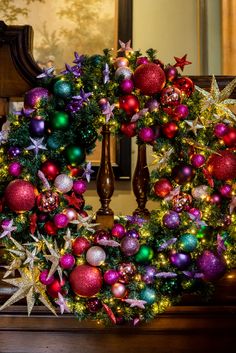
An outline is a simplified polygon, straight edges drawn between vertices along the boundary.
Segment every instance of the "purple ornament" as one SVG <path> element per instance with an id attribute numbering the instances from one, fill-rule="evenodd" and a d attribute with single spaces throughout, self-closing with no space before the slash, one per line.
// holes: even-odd
<path id="1" fill-rule="evenodd" d="M 53 218 L 53 221 L 56 227 L 59 228 L 63 228 L 67 227 L 67 226 L 69 222 L 68 218 L 65 214 L 61 213 L 60 214 L 56 214 Z"/>
<path id="2" fill-rule="evenodd" d="M 139 238 L 139 234 L 137 230 L 135 229 L 131 229 L 126 232 L 126 236 L 138 239 Z"/>
<path id="3" fill-rule="evenodd" d="M 178 213 L 174 211 L 170 211 L 169 213 L 165 214 L 163 218 L 163 222 L 164 226 L 165 226 L 170 229 L 174 229 L 178 227 L 179 227 L 180 223 L 180 219 Z"/>
<path id="4" fill-rule="evenodd" d="M 145 268 L 145 272 L 143 276 L 142 275 L 142 280 L 147 284 L 152 284 L 155 280 L 155 276 L 157 272 L 157 268 L 154 266 L 148 266 Z"/>
<path id="5" fill-rule="evenodd" d="M 46 221 L 48 217 L 49 216 L 45 213 L 39 213 L 38 215 L 38 219 L 37 217 L 38 222 L 41 222 L 42 223 Z"/>
<path id="6" fill-rule="evenodd" d="M 139 137 L 143 142 L 148 143 L 153 142 L 155 139 L 155 134 L 152 128 L 148 127 L 144 127 L 140 129 L 139 133 Z"/>
<path id="7" fill-rule="evenodd" d="M 217 123 L 214 128 L 214 133 L 216 137 L 221 138 L 228 132 L 228 126 L 222 123 Z"/>
<path id="8" fill-rule="evenodd" d="M 149 63 L 149 61 L 147 57 L 138 57 L 136 61 L 136 65 L 139 66 L 140 65 Z"/>
<path id="9" fill-rule="evenodd" d="M 222 196 L 228 198 L 229 198 L 233 195 L 231 195 L 232 191 L 232 186 L 228 184 L 223 184 L 225 185 L 220 186 L 219 191 Z"/>
<path id="10" fill-rule="evenodd" d="M 121 240 L 121 250 L 124 254 L 126 256 L 132 256 L 136 254 L 139 250 L 140 246 L 138 239 L 132 237 L 126 236 Z"/>
<path id="11" fill-rule="evenodd" d="M 99 105 L 102 110 L 105 110 L 107 106 L 108 100 L 105 98 L 101 98 L 99 101 Z"/>
<path id="12" fill-rule="evenodd" d="M 10 147 L 8 151 L 9 157 L 14 158 L 14 157 L 18 157 L 21 153 L 21 149 L 17 146 L 14 146 Z"/>
<path id="13" fill-rule="evenodd" d="M 170 256 L 170 260 L 171 264 L 178 268 L 178 269 L 182 270 L 189 266 L 191 262 L 191 258 L 190 254 L 184 253 L 172 253 Z"/>
<path id="14" fill-rule="evenodd" d="M 39 278 L 40 282 L 45 285 L 49 285 L 53 283 L 55 279 L 54 275 L 53 275 L 48 278 L 49 271 L 47 269 L 45 270 L 44 270 L 40 273 Z"/>
<path id="15" fill-rule="evenodd" d="M 166 80 L 171 82 L 175 80 L 177 78 L 178 72 L 176 68 L 172 66 L 168 66 L 165 70 L 166 78 Z"/>
<path id="16" fill-rule="evenodd" d="M 104 274 L 104 280 L 107 284 L 111 285 L 115 283 L 119 280 L 120 275 L 118 271 L 111 269 L 109 270 L 107 270 Z"/>
<path id="17" fill-rule="evenodd" d="M 205 250 L 199 257 L 197 260 L 197 265 L 200 271 L 204 274 L 204 278 L 207 280 L 212 281 L 217 280 L 222 277 L 225 273 L 227 268 L 225 260 L 223 256 L 220 256 L 215 254 L 209 250 Z"/>
<path id="18" fill-rule="evenodd" d="M 193 166 L 193 167 L 198 168 L 202 167 L 204 164 L 206 160 L 204 156 L 200 154 L 193 154 L 191 157 L 191 162 Z"/>
<path id="19" fill-rule="evenodd" d="M 75 264 L 75 260 L 74 256 L 68 253 L 66 254 L 65 254 L 61 257 L 60 258 L 59 262 L 61 267 L 64 269 L 71 269 Z"/>
<path id="20" fill-rule="evenodd" d="M 45 121 L 42 119 L 32 118 L 29 124 L 29 128 L 30 134 L 31 136 L 40 137 L 44 136 L 45 132 Z"/>
<path id="21" fill-rule="evenodd" d="M 195 208 L 191 208 L 188 212 L 189 213 L 195 217 L 197 219 L 201 219 L 201 211 L 199 209 Z"/>
<path id="22" fill-rule="evenodd" d="M 22 171 L 22 167 L 20 163 L 18 162 L 13 162 L 9 165 L 8 170 L 8 171 L 10 175 L 15 177 L 19 177 Z"/>
<path id="23" fill-rule="evenodd" d="M 191 165 L 185 164 L 179 164 L 174 167 L 172 171 L 172 176 L 176 183 L 181 184 L 183 184 L 192 180 L 195 174 L 195 171 Z"/>
<path id="24" fill-rule="evenodd" d="M 49 91 L 46 89 L 42 87 L 36 87 L 25 93 L 24 102 L 24 106 L 27 110 L 29 108 L 33 109 L 37 108 L 42 100 L 43 99 L 48 99 L 49 95 Z"/>
<path id="25" fill-rule="evenodd" d="M 89 298 L 87 301 L 87 306 L 88 310 L 92 313 L 95 313 L 102 308 L 102 304 L 101 300 L 97 299 L 99 298 L 94 297 L 93 298 Z"/>
<path id="26" fill-rule="evenodd" d="M 100 240 L 109 240 L 111 238 L 109 232 L 108 232 L 104 230 L 98 230 L 94 235 L 94 243 L 97 244 L 98 244 Z"/>
<path id="27" fill-rule="evenodd" d="M 160 107 L 160 103 L 155 99 L 150 99 L 146 102 L 145 107 L 149 109 L 149 112 L 158 111 Z"/>
<path id="28" fill-rule="evenodd" d="M 189 110 L 187 106 L 183 104 L 181 104 L 177 106 L 174 110 L 173 114 L 173 118 L 178 121 L 182 119 L 184 119 L 188 116 L 189 112 Z"/>
<path id="29" fill-rule="evenodd" d="M 112 236 L 119 238 L 122 238 L 125 234 L 125 229 L 123 225 L 118 223 L 116 224 L 112 227 L 111 232 Z"/>
<path id="30" fill-rule="evenodd" d="M 73 183 L 73 191 L 77 194 L 82 195 L 87 189 L 87 182 L 85 180 L 79 179 L 80 180 L 75 180 Z"/>
<path id="31" fill-rule="evenodd" d="M 5 219 L 1 222 L 1 226 L 9 226 L 10 222 L 11 222 L 10 219 Z"/>
<path id="32" fill-rule="evenodd" d="M 220 204 L 221 202 L 221 195 L 216 193 L 213 193 L 210 198 L 210 202 L 213 204 Z"/>
<path id="33" fill-rule="evenodd" d="M 134 84 L 132 80 L 130 79 L 125 79 L 121 81 L 119 87 L 120 85 L 120 88 L 122 92 L 122 93 L 126 94 L 130 94 L 133 90 L 134 88 Z"/>

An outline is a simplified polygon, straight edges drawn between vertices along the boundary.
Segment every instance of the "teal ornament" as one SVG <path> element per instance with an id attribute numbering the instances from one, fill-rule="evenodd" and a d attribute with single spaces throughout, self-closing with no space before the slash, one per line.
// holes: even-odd
<path id="1" fill-rule="evenodd" d="M 92 126 L 85 126 L 79 128 L 77 136 L 78 136 L 78 140 L 83 147 L 87 148 L 94 145 L 98 135 L 94 127 Z"/>
<path id="2" fill-rule="evenodd" d="M 56 130 L 64 130 L 68 128 L 69 126 L 69 115 L 66 113 L 62 111 L 54 111 L 51 117 L 50 116 L 51 127 Z"/>
<path id="3" fill-rule="evenodd" d="M 49 149 L 56 150 L 60 147 L 60 143 L 57 138 L 53 135 L 52 135 L 48 137 L 47 142 L 47 146 Z"/>
<path id="4" fill-rule="evenodd" d="M 65 150 L 66 157 L 68 161 L 72 166 L 76 166 L 81 164 L 85 161 L 86 153 L 85 155 L 85 150 L 83 147 L 75 145 L 69 145 Z"/>
<path id="5" fill-rule="evenodd" d="M 92 55 L 90 58 L 92 64 L 96 66 L 100 64 L 102 60 L 102 56 L 100 55 Z"/>
<path id="6" fill-rule="evenodd" d="M 59 80 L 54 84 L 53 89 L 53 91 L 56 96 L 64 99 L 70 97 L 72 94 L 72 86 L 70 82 L 63 80 Z"/>
<path id="7" fill-rule="evenodd" d="M 191 252 L 195 250 L 198 244 L 198 240 L 197 240 L 196 236 L 195 236 L 191 234 L 185 234 L 181 235 L 178 241 L 178 247 L 182 250 L 186 252 Z"/>
<path id="8" fill-rule="evenodd" d="M 140 296 L 141 300 L 143 300 L 147 302 L 147 304 L 153 304 L 157 299 L 156 291 L 152 288 L 148 287 L 146 287 L 141 291 Z"/>

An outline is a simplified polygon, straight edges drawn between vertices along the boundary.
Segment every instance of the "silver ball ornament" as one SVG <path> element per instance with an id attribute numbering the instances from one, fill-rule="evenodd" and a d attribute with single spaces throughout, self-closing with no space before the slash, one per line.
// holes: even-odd
<path id="1" fill-rule="evenodd" d="M 93 266 L 99 266 L 104 262 L 106 258 L 106 254 L 102 247 L 97 246 L 93 246 L 89 248 L 86 254 L 86 259 L 89 264 Z"/>
<path id="2" fill-rule="evenodd" d="M 57 189 L 59 192 L 66 193 L 72 190 L 73 184 L 73 180 L 66 174 L 60 174 L 55 178 L 54 185 Z"/>

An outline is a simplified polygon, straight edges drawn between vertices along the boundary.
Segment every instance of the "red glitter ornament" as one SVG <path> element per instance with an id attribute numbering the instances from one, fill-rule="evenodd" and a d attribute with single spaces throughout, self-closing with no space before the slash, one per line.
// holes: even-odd
<path id="1" fill-rule="evenodd" d="M 232 152 L 228 150 L 223 150 L 225 151 L 219 151 L 220 155 L 216 154 L 212 154 L 209 159 L 207 163 L 207 169 L 211 176 L 219 180 L 227 180 L 234 179 L 236 176 L 236 155 Z"/>
<path id="2" fill-rule="evenodd" d="M 119 99 L 119 103 L 120 109 L 123 109 L 126 113 L 126 114 L 130 116 L 138 112 L 140 106 L 138 98 L 135 96 L 130 94 L 130 95 L 121 96 Z"/>
<path id="3" fill-rule="evenodd" d="M 66 294 L 66 290 L 63 290 L 62 288 L 65 284 L 65 279 L 62 279 L 62 281 L 58 280 L 60 279 L 55 279 L 51 284 L 47 286 L 47 293 L 48 293 L 50 297 L 54 298 L 58 298 L 58 293 L 65 294 Z"/>
<path id="4" fill-rule="evenodd" d="M 166 81 L 165 74 L 161 67 L 158 65 L 154 63 L 146 63 L 148 64 L 143 64 L 139 66 L 138 67 L 135 71 L 134 74 L 134 83 L 136 88 L 139 88 L 142 94 L 150 96 L 160 92 L 163 88 L 165 85 Z"/>
<path id="5" fill-rule="evenodd" d="M 72 250 L 73 254 L 78 256 L 82 254 L 86 251 L 87 251 L 91 244 L 90 243 L 85 237 L 77 237 L 74 241 L 72 245 Z"/>
<path id="6" fill-rule="evenodd" d="M 102 282 L 103 280 L 101 272 L 98 268 L 88 265 L 80 265 L 76 267 L 75 267 L 71 273 L 69 278 L 70 284 L 72 289 L 77 295 L 85 297 L 91 297 L 98 293 L 100 290 L 102 286 Z"/>
<path id="7" fill-rule="evenodd" d="M 163 178 L 159 180 L 154 184 L 154 190 L 155 194 L 159 197 L 164 198 L 168 195 L 173 188 L 172 185 L 168 179 L 164 178 Z"/>
<path id="8" fill-rule="evenodd" d="M 12 181 L 11 181 L 6 188 L 4 196 L 5 202 L 9 209 L 15 212 L 23 212 L 31 210 L 34 207 L 35 203 L 36 194 L 34 186 L 29 182 L 21 179 L 16 179 Z"/>
<path id="9" fill-rule="evenodd" d="M 58 165 L 55 161 L 49 160 L 48 160 L 44 162 L 41 167 L 41 171 L 44 173 L 45 177 L 49 180 L 54 180 L 56 177 L 60 172 L 59 166 Z"/>

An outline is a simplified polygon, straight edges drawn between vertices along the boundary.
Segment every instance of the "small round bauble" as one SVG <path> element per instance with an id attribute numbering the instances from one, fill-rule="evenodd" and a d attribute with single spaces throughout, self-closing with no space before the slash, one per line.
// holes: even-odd
<path id="1" fill-rule="evenodd" d="M 100 241 L 106 240 L 110 240 L 111 237 L 109 232 L 103 229 L 99 229 L 101 230 L 97 230 L 94 234 L 94 237 L 93 241 L 95 244 L 99 244 Z"/>
<path id="2" fill-rule="evenodd" d="M 94 127 L 90 125 L 85 125 L 87 126 L 81 127 L 79 128 L 77 134 L 77 138 L 80 143 L 80 145 L 86 148 L 87 148 L 94 145 L 96 141 L 98 135 Z"/>
<path id="3" fill-rule="evenodd" d="M 155 99 L 153 98 L 151 98 L 146 102 L 145 107 L 149 109 L 149 113 L 150 112 L 158 111 L 160 107 L 160 103 Z"/>
<path id="4" fill-rule="evenodd" d="M 172 176 L 175 182 L 181 185 L 187 182 L 189 182 L 193 179 L 195 175 L 195 171 L 191 165 L 185 164 L 179 164 L 174 167 L 172 171 Z"/>
<path id="5" fill-rule="evenodd" d="M 140 236 L 139 235 L 138 231 L 135 229 L 130 229 L 126 232 L 126 236 L 129 237 L 130 237 L 134 238 L 139 239 Z"/>
<path id="6" fill-rule="evenodd" d="M 137 68 L 134 73 L 134 83 L 136 88 L 140 89 L 140 90 L 143 95 L 147 95 L 150 96 L 160 92 L 163 88 L 165 85 L 166 80 L 164 72 L 160 66 L 153 63 L 147 63 L 139 66 Z"/>
<path id="7" fill-rule="evenodd" d="M 98 103 L 100 107 L 102 110 L 106 110 L 107 106 L 108 100 L 107 98 L 101 98 Z"/>
<path id="8" fill-rule="evenodd" d="M 50 190 L 45 190 L 47 191 L 44 191 L 37 196 L 37 200 L 36 201 L 39 211 L 44 212 L 51 212 L 55 210 L 58 207 L 59 203 L 59 197 L 57 193 Z"/>
<path id="9" fill-rule="evenodd" d="M 133 115 L 139 111 L 140 104 L 138 99 L 135 95 L 129 94 L 131 95 L 127 95 L 119 97 L 119 105 L 120 109 L 124 110 L 127 115 L 129 116 Z"/>
<path id="10" fill-rule="evenodd" d="M 54 111 L 50 118 L 50 121 L 52 129 L 59 130 L 64 130 L 68 128 L 69 126 L 69 116 L 66 112 L 60 111 Z"/>
<path id="11" fill-rule="evenodd" d="M 180 90 L 182 94 L 185 94 L 188 98 L 193 92 L 194 88 L 194 84 L 192 80 L 188 77 L 180 77 L 175 80 L 174 85 L 176 87 Z"/>
<path id="12" fill-rule="evenodd" d="M 125 57 L 117 57 L 114 62 L 114 66 L 117 68 L 122 67 L 127 67 L 129 64 L 129 62 L 127 58 Z"/>
<path id="13" fill-rule="evenodd" d="M 176 123 L 172 121 L 166 123 L 165 122 L 162 126 L 161 132 L 162 130 L 163 135 L 169 139 L 170 139 L 174 138 L 177 134 L 179 129 Z"/>
<path id="14" fill-rule="evenodd" d="M 91 244 L 90 243 L 85 237 L 78 237 L 73 241 L 72 246 L 72 251 L 74 255 L 79 256 L 84 253 L 89 249 Z"/>
<path id="15" fill-rule="evenodd" d="M 84 180 L 80 179 L 73 181 L 73 190 L 76 194 L 81 195 L 87 190 L 87 182 Z"/>
<path id="16" fill-rule="evenodd" d="M 53 181 L 60 172 L 60 169 L 57 162 L 52 160 L 48 160 L 44 162 L 43 162 L 40 169 L 44 174 L 47 179 L 51 181 L 52 179 Z"/>
<path id="17" fill-rule="evenodd" d="M 192 217 L 193 215 L 195 219 L 201 219 L 202 215 L 201 211 L 199 209 L 195 208 L 190 208 L 188 211 L 188 213 L 192 215 Z"/>
<path id="18" fill-rule="evenodd" d="M 214 134 L 216 137 L 221 138 L 228 132 L 228 126 L 226 124 L 222 123 L 217 123 L 214 127 Z"/>
<path id="19" fill-rule="evenodd" d="M 149 59 L 146 57 L 138 57 L 136 61 L 136 65 L 139 66 L 140 65 L 149 63 Z"/>
<path id="20" fill-rule="evenodd" d="M 143 274 L 142 279 L 146 284 L 152 284 L 155 280 L 155 276 L 157 273 L 158 272 L 156 267 L 154 266 L 147 266 L 145 269 L 145 273 Z"/>
<path id="21" fill-rule="evenodd" d="M 40 271 L 39 279 L 41 283 L 45 285 L 49 285 L 53 283 L 55 279 L 54 275 L 53 275 L 49 277 L 48 278 L 49 270 L 46 269 L 44 270 L 41 272 Z"/>
<path id="22" fill-rule="evenodd" d="M 172 82 L 177 78 L 178 74 L 177 68 L 173 66 L 167 66 L 165 69 L 166 80 Z"/>
<path id="23" fill-rule="evenodd" d="M 185 119 L 189 114 L 189 110 L 187 105 L 181 104 L 179 105 L 174 108 L 173 114 L 172 116 L 174 120 L 179 121 Z"/>
<path id="24" fill-rule="evenodd" d="M 182 252 L 176 253 L 175 252 L 170 255 L 170 260 L 171 264 L 178 268 L 178 269 L 182 270 L 188 267 L 191 263 L 191 258 L 190 254 Z"/>
<path id="25" fill-rule="evenodd" d="M 51 135 L 47 138 L 47 145 L 50 149 L 54 150 L 58 149 L 61 145 L 61 144 L 57 137 L 53 134 Z"/>
<path id="26" fill-rule="evenodd" d="M 133 74 L 131 69 L 125 66 L 121 66 L 123 67 L 119 67 L 115 72 L 115 78 L 116 80 L 131 79 L 132 75 Z"/>
<path id="27" fill-rule="evenodd" d="M 118 270 L 120 275 L 119 282 L 124 283 L 129 283 L 129 281 L 133 278 L 137 271 L 136 267 L 133 262 L 123 262 L 125 263 L 120 263 Z"/>
<path id="28" fill-rule="evenodd" d="M 57 235 L 57 228 L 53 222 L 51 221 L 47 221 L 44 225 L 44 230 L 48 235 L 53 236 Z"/>
<path id="29" fill-rule="evenodd" d="M 104 280 L 107 284 L 112 285 L 118 281 L 120 277 L 120 275 L 118 271 L 113 269 L 109 269 L 111 270 L 107 270 L 104 274 Z"/>
<path id="30" fill-rule="evenodd" d="M 104 262 L 106 258 L 106 254 L 104 250 L 99 246 L 93 246 L 89 248 L 86 254 L 86 259 L 88 263 L 92 266 L 99 266 L 104 263 Z"/>
<path id="31" fill-rule="evenodd" d="M 80 265 L 75 267 L 72 271 L 70 275 L 69 280 L 71 287 L 75 294 L 85 297 L 91 297 L 97 294 L 100 290 L 101 289 L 103 280 L 102 275 L 99 269 L 95 267 L 88 265 L 83 264 L 85 265 Z"/>
<path id="32" fill-rule="evenodd" d="M 198 244 L 198 242 L 197 237 L 192 234 L 190 234 L 186 233 L 188 234 L 183 234 L 179 237 L 178 241 L 177 245 L 178 244 L 179 249 L 185 252 L 191 252 L 195 250 Z"/>
<path id="33" fill-rule="evenodd" d="M 191 164 L 192 164 L 194 168 L 199 168 L 203 166 L 206 160 L 204 155 L 200 154 L 193 154 L 191 157 Z"/>
<path id="34" fill-rule="evenodd" d="M 21 149 L 17 146 L 13 146 L 8 149 L 8 154 L 10 158 L 13 158 L 18 157 L 21 153 Z"/>
<path id="35" fill-rule="evenodd" d="M 232 195 L 232 186 L 228 184 L 223 184 L 225 185 L 221 185 L 219 189 L 219 191 L 221 195 L 222 196 L 228 198 L 230 198 Z"/>
<path id="36" fill-rule="evenodd" d="M 67 227 L 68 223 L 69 223 L 69 219 L 68 218 L 65 214 L 61 213 L 59 213 L 55 215 L 54 214 L 53 221 L 56 227 L 60 229 L 63 228 Z"/>
<path id="37" fill-rule="evenodd" d="M 212 176 L 213 177 L 219 180 L 230 180 L 235 178 L 236 174 L 236 156 L 233 152 L 226 150 L 222 150 L 224 151 L 219 151 L 219 155 L 217 154 L 212 154 L 208 160 L 207 163 L 207 169 Z"/>
<path id="38" fill-rule="evenodd" d="M 120 128 L 121 132 L 129 138 L 133 137 L 135 136 L 137 132 L 136 133 L 137 123 L 135 122 L 131 123 L 122 123 Z"/>
<path id="39" fill-rule="evenodd" d="M 40 137 L 44 136 L 46 129 L 46 127 L 45 120 L 41 119 L 40 120 L 36 118 L 32 118 L 30 121 L 29 125 L 29 129 L 30 135 L 36 137 Z"/>
<path id="40" fill-rule="evenodd" d="M 101 309 L 102 309 L 102 304 L 101 300 L 95 297 L 93 298 L 88 299 L 86 304 L 88 309 L 91 313 L 95 313 Z"/>
<path id="41" fill-rule="evenodd" d="M 73 208 L 67 208 L 63 210 L 63 212 L 67 217 L 69 221 L 69 222 L 73 221 L 77 219 L 78 215 L 75 209 Z"/>
<path id="42" fill-rule="evenodd" d="M 145 301 L 150 305 L 154 303 L 157 299 L 156 291 L 153 288 L 147 287 L 143 289 L 140 294 L 140 299 Z"/>
<path id="43" fill-rule="evenodd" d="M 34 186 L 29 182 L 22 179 L 15 179 L 8 184 L 5 190 L 4 196 L 5 202 L 8 207 L 11 211 L 18 212 L 22 212 L 29 211 L 34 207 L 36 198 Z"/>
<path id="44" fill-rule="evenodd" d="M 135 261 L 139 263 L 147 263 L 151 261 L 154 255 L 153 249 L 150 247 L 146 245 L 141 245 L 139 250 L 137 254 L 135 256 Z"/>
<path id="45" fill-rule="evenodd" d="M 159 179 L 154 185 L 154 191 L 155 195 L 161 198 L 165 198 L 171 191 L 173 188 L 172 184 L 171 183 L 168 179 L 164 178 Z"/>
<path id="46" fill-rule="evenodd" d="M 122 253 L 126 256 L 131 256 L 135 255 L 138 251 L 140 247 L 140 243 L 139 243 L 138 239 L 131 237 L 126 236 L 122 238 L 121 243 L 121 249 Z"/>
<path id="47" fill-rule="evenodd" d="M 63 280 L 61 281 L 58 279 L 54 279 L 54 280 L 51 284 L 47 286 L 47 293 L 48 293 L 50 297 L 54 298 L 58 298 L 58 293 L 65 294 L 66 292 L 66 290 L 63 290 L 63 286 L 65 285 L 65 279 L 61 279 Z"/>
<path id="48" fill-rule="evenodd" d="M 167 86 L 169 87 L 164 88 L 161 93 L 160 101 L 163 107 L 170 107 L 174 108 L 180 104 L 181 98 L 181 91 L 176 88 L 172 86 Z"/>
<path id="49" fill-rule="evenodd" d="M 54 183 L 54 185 L 57 190 L 62 193 L 66 193 L 72 190 L 73 184 L 73 180 L 66 174 L 60 174 L 55 178 Z"/>
<path id="50" fill-rule="evenodd" d="M 66 157 L 68 161 L 72 166 L 79 165 L 83 163 L 85 159 L 85 150 L 83 147 L 75 145 L 69 145 L 66 149 L 65 151 Z"/>
<path id="51" fill-rule="evenodd" d="M 225 273 L 227 268 L 225 260 L 221 255 L 215 254 L 211 251 L 209 250 L 205 250 L 199 257 L 197 260 L 197 265 L 199 270 L 204 274 L 204 278 L 207 280 L 212 281 L 220 279 Z"/>
<path id="52" fill-rule="evenodd" d="M 231 147 L 235 147 L 236 145 L 236 129 L 235 127 L 231 127 L 227 129 L 229 130 L 224 134 L 222 138 L 226 146 Z"/>
<path id="53" fill-rule="evenodd" d="M 133 91 L 134 87 L 134 84 L 132 80 L 130 79 L 125 79 L 120 82 L 119 87 L 122 93 L 125 94 L 129 94 Z"/>
<path id="54" fill-rule="evenodd" d="M 22 166 L 19 162 L 15 161 L 16 162 L 13 162 L 9 165 L 8 170 L 9 174 L 14 177 L 19 177 L 22 171 Z"/>
<path id="55" fill-rule="evenodd" d="M 70 82 L 63 80 L 59 80 L 57 81 L 56 81 L 53 87 L 53 91 L 56 96 L 64 99 L 70 97 L 72 93 L 72 86 Z"/>
<path id="56" fill-rule="evenodd" d="M 126 288 L 124 284 L 120 283 L 116 282 L 118 283 L 114 283 L 111 288 L 112 293 L 116 299 L 117 298 L 121 299 L 124 298 L 126 296 L 127 292 Z"/>
<path id="57" fill-rule="evenodd" d="M 222 198 L 221 200 L 221 195 L 217 193 L 213 193 L 210 198 L 210 202 L 213 204 L 219 204 L 217 205 L 221 204 Z"/>
<path id="58" fill-rule="evenodd" d="M 146 143 L 152 143 L 155 139 L 155 134 L 152 128 L 150 127 L 142 127 L 139 132 L 138 137 L 139 135 L 140 140 Z"/>
<path id="59" fill-rule="evenodd" d="M 180 218 L 178 213 L 174 211 L 170 211 L 164 215 L 163 218 L 163 225 L 168 228 L 171 229 L 175 229 L 179 227 L 180 223 Z"/>
<path id="60" fill-rule="evenodd" d="M 75 264 L 75 260 L 74 256 L 68 253 L 63 255 L 62 255 L 59 260 L 59 265 L 60 263 L 61 268 L 67 270 L 72 268 Z"/>
<path id="61" fill-rule="evenodd" d="M 112 236 L 119 238 L 122 238 L 125 234 L 126 231 L 124 226 L 122 224 L 118 223 L 117 223 L 112 227 L 111 232 Z"/>
<path id="62" fill-rule="evenodd" d="M 39 107 L 40 103 L 44 100 L 48 100 L 49 96 L 49 91 L 46 89 L 42 87 L 36 87 L 25 93 L 24 100 L 24 106 L 27 110 L 27 108 L 34 109 Z"/>

